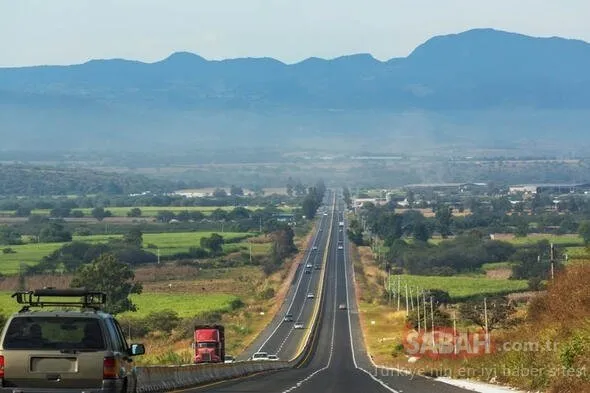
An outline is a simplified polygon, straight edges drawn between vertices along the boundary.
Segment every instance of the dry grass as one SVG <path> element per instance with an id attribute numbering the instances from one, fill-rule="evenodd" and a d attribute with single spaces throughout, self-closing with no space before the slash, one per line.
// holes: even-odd
<path id="1" fill-rule="evenodd" d="M 414 363 L 409 363 L 400 345 L 404 324 L 404 313 L 374 301 L 371 289 L 378 285 L 379 279 L 374 272 L 375 266 L 371 253 L 360 249 L 353 252 L 355 267 L 355 288 L 360 310 L 360 317 L 367 349 L 377 364 L 432 375 L 442 375 L 460 378 L 468 377 L 490 382 L 509 385 L 530 391 L 553 393 L 590 393 L 590 285 L 590 264 L 576 264 L 571 266 L 550 285 L 547 294 L 519 294 L 530 300 L 528 308 L 519 310 L 518 315 L 524 318 L 524 322 L 514 328 L 494 331 L 492 337 L 497 346 L 508 343 L 524 345 L 528 343 L 557 344 L 550 350 L 526 350 L 498 351 L 489 355 L 466 359 L 435 359 L 423 358 Z"/>

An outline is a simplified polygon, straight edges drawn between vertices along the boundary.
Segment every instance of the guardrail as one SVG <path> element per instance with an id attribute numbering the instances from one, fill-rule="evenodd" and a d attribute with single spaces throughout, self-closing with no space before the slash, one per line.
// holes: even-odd
<path id="1" fill-rule="evenodd" d="M 317 345 L 317 339 L 319 335 L 321 316 L 323 312 L 325 294 L 323 288 L 328 255 L 332 232 L 332 226 L 331 222 L 328 238 L 328 242 L 324 254 L 324 266 L 322 270 L 319 290 L 320 296 L 315 305 L 311 326 L 302 346 L 295 357 L 288 361 L 245 361 L 228 364 L 213 364 L 165 366 L 141 366 L 136 368 L 137 376 L 137 393 L 155 393 L 166 392 L 178 389 L 183 389 L 253 375 L 260 373 L 304 366 Z M 335 197 L 332 215 L 334 218 L 335 208 Z"/>
<path id="2" fill-rule="evenodd" d="M 153 366 L 137 367 L 137 374 L 137 393 L 156 393 L 192 387 L 208 383 L 212 383 L 225 380 L 232 379 L 267 371 L 279 370 L 291 367 L 290 362 L 280 361 L 245 361 L 232 364 L 187 365 L 173 366 Z"/>

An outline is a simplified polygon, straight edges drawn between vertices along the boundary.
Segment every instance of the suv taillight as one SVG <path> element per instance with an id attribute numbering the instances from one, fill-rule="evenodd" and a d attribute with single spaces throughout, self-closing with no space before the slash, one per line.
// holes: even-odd
<path id="1" fill-rule="evenodd" d="M 116 379 L 118 374 L 117 372 L 116 361 L 114 357 L 105 357 L 103 363 L 103 379 Z"/>
<path id="2" fill-rule="evenodd" d="M 5 360 L 3 355 L 0 355 L 0 379 L 3 379 L 5 375 Z"/>

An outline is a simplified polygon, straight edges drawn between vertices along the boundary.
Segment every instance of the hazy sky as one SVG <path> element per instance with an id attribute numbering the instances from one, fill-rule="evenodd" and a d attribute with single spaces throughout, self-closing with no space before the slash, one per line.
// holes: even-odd
<path id="1" fill-rule="evenodd" d="M 460 32 L 475 27 L 490 27 L 539 36 L 560 36 L 590 40 L 590 0 L 252 0 L 0 0 L 0 66 L 79 63 L 94 58 L 124 58 L 152 61 L 159 60 L 176 51 L 190 51 L 211 59 L 252 56 L 256 57 L 269 56 L 290 63 L 312 56 L 330 58 L 353 53 L 370 53 L 381 60 L 407 55 L 413 48 L 434 35 Z"/>

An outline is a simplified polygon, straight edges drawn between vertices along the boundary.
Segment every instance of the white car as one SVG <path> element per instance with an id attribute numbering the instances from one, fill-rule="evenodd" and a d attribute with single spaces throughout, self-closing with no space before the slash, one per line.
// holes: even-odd
<path id="1" fill-rule="evenodd" d="M 312 249 L 312 251 L 317 251 L 318 249 L 318 247 L 317 246 L 313 246 Z"/>
<path id="2" fill-rule="evenodd" d="M 268 356 L 269 356 L 267 352 L 256 352 L 258 353 L 254 353 L 251 358 L 252 361 L 257 361 L 268 360 Z"/>
<path id="3" fill-rule="evenodd" d="M 308 299 L 312 299 L 316 296 L 312 293 L 308 293 L 307 296 Z"/>
<path id="4" fill-rule="evenodd" d="M 226 355 L 224 358 L 224 363 L 233 363 L 235 362 L 235 358 L 234 357 L 230 355 Z"/>
<path id="5" fill-rule="evenodd" d="M 297 322 L 294 324 L 294 328 L 297 329 L 303 329 L 304 327 L 304 323 L 302 322 Z"/>
<path id="6" fill-rule="evenodd" d="M 268 360 L 271 361 L 278 361 L 279 359 L 277 355 L 268 355 Z"/>
<path id="7" fill-rule="evenodd" d="M 311 268 L 314 266 L 310 263 L 309 262 L 306 266 L 306 268 Z"/>
<path id="8" fill-rule="evenodd" d="M 338 247 L 339 250 L 342 250 L 343 248 L 342 244 L 341 246 L 340 244 Z"/>

